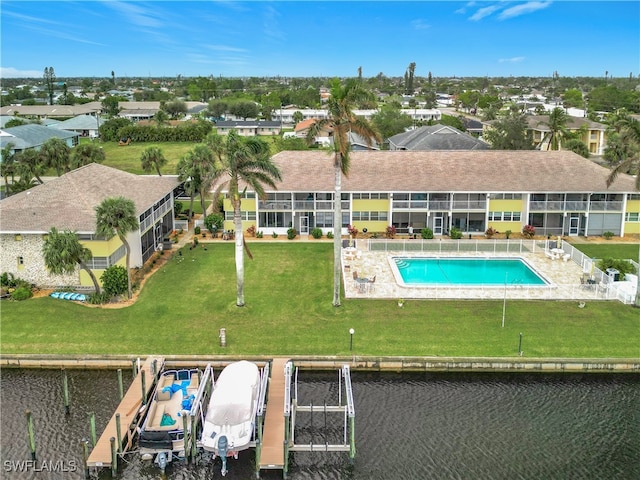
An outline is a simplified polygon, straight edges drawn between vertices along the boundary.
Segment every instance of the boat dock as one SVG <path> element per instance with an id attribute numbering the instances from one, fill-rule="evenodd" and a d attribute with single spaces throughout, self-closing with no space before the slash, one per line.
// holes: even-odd
<path id="1" fill-rule="evenodd" d="M 285 377 L 285 369 L 290 367 L 289 359 L 283 358 L 274 358 L 270 370 L 271 374 L 269 382 L 268 393 L 268 400 L 266 410 L 262 440 L 258 462 L 258 470 L 269 469 L 277 469 L 286 471 L 285 458 L 285 415 L 289 405 L 285 400 L 285 391 L 288 387 Z"/>
<path id="2" fill-rule="evenodd" d="M 153 356 L 146 359 L 139 369 L 138 373 L 123 397 L 120 403 L 88 457 L 86 467 L 101 468 L 114 467 L 113 460 L 116 456 L 132 448 L 137 426 L 142 420 L 140 413 L 140 407 L 147 402 L 154 387 L 158 374 L 162 371 L 164 364 L 164 357 Z M 113 446 L 111 439 L 114 439 Z"/>

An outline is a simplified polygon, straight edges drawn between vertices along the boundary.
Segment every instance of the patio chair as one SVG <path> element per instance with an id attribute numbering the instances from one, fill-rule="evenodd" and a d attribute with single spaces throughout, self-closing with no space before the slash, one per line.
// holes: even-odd
<path id="1" fill-rule="evenodd" d="M 368 286 L 369 292 L 371 292 L 375 290 L 375 283 L 377 275 L 374 275 L 370 281 Z"/>

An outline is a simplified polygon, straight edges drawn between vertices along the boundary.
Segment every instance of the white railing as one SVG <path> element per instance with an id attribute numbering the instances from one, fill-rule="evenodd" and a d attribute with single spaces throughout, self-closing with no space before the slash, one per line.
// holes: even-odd
<path id="1" fill-rule="evenodd" d="M 188 226 L 189 222 L 188 220 L 179 220 L 175 219 L 174 221 L 174 225 L 176 230 L 180 230 L 181 229 L 185 231 L 188 230 Z"/>
<path id="2" fill-rule="evenodd" d="M 368 250 L 373 251 L 396 252 L 419 252 L 440 254 L 453 252 L 458 253 L 518 253 L 529 252 L 533 253 L 545 248 L 545 241 L 520 239 L 516 240 L 498 239 L 469 240 L 463 239 L 458 240 L 440 239 L 427 240 L 423 239 L 368 239 Z"/>

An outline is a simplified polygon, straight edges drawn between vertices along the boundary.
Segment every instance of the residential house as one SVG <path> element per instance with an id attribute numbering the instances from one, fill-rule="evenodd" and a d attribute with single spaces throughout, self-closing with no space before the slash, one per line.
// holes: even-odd
<path id="1" fill-rule="evenodd" d="M 490 226 L 498 231 L 521 232 L 525 224 L 533 225 L 539 235 L 593 236 L 609 231 L 617 235 L 640 234 L 640 194 L 634 189 L 635 178 L 621 174 L 609 188 L 605 185 L 610 170 L 569 151 L 535 151 L 468 150 L 462 151 L 359 151 L 351 153 L 350 172 L 342 181 L 342 232 L 350 223 L 361 231 L 384 232 L 387 226 L 394 225 L 399 232 L 406 232 L 410 223 L 416 232 L 423 228 L 431 228 L 436 236 L 445 235 L 454 226 L 466 234 L 483 234 Z M 243 228 L 254 226 L 265 234 L 284 234 L 292 226 L 303 235 L 317 227 L 325 233 L 333 230 L 334 184 L 333 157 L 321 151 L 285 151 L 275 155 L 272 160 L 280 169 L 282 177 L 275 190 L 267 190 L 267 199 L 257 199 L 254 192 L 247 190 L 242 204 Z M 233 208 L 225 199 L 225 228 L 233 229 Z"/>
<path id="2" fill-rule="evenodd" d="M 74 131 L 83 137 L 96 138 L 99 136 L 99 127 L 108 120 L 105 118 L 101 118 L 97 115 L 81 115 L 58 123 L 51 126 L 54 128 L 70 131 Z"/>
<path id="3" fill-rule="evenodd" d="M 4 148 L 8 143 L 13 145 L 12 151 L 17 152 L 32 148 L 38 151 L 46 141 L 52 138 L 60 138 L 70 147 L 75 147 L 78 143 L 79 133 L 50 127 L 37 124 L 25 124 L 0 130 L 0 148 Z"/>
<path id="4" fill-rule="evenodd" d="M 173 194 L 179 183 L 176 176 L 140 176 L 95 163 L 84 166 L 23 192 L 18 193 L 0 201 L 0 262 L 3 270 L 36 285 L 58 288 L 67 286 L 92 288 L 92 281 L 83 269 L 67 275 L 52 275 L 46 269 L 42 254 L 42 246 L 50 229 L 54 227 L 60 231 L 69 230 L 75 232 L 83 245 L 92 251 L 93 257 L 89 264 L 98 280 L 105 269 L 113 265 L 125 265 L 125 247 L 117 236 L 109 239 L 96 235 L 96 217 L 95 208 L 106 198 L 123 196 L 134 201 L 139 222 L 139 228 L 129 234 L 127 240 L 131 247 L 131 268 L 141 267 L 150 256 L 161 247 L 165 236 L 174 229 Z"/>
<path id="5" fill-rule="evenodd" d="M 236 130 L 240 136 L 259 136 L 266 135 L 270 136 L 279 135 L 281 131 L 281 123 L 277 121 L 251 120 L 247 120 L 245 121 L 219 121 L 215 123 L 215 126 L 218 134 L 227 135 L 232 130 Z"/>
<path id="6" fill-rule="evenodd" d="M 90 115 L 100 111 L 100 107 L 96 107 L 96 104 L 100 106 L 100 102 L 92 102 L 92 104 L 76 105 L 13 105 L 0 107 L 0 115 L 18 116 L 22 118 L 33 119 L 56 118 L 68 118 L 86 114 Z"/>
<path id="7" fill-rule="evenodd" d="M 389 145 L 389 150 L 404 150 L 417 151 L 440 150 L 487 150 L 489 145 L 467 133 L 446 125 L 437 124 L 432 126 L 425 126 L 410 130 L 393 136 L 388 139 Z"/>

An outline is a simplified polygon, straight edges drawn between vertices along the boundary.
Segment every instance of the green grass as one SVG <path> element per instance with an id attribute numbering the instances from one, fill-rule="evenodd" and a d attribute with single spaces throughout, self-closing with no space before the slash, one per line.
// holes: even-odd
<path id="1" fill-rule="evenodd" d="M 103 148 L 106 157 L 104 165 L 132 173 L 137 174 L 144 174 L 140 162 L 141 155 L 144 150 L 152 146 L 160 148 L 168 162 L 161 170 L 162 174 L 175 175 L 178 162 L 182 156 L 195 147 L 196 143 L 192 142 L 165 142 L 133 143 L 127 146 L 119 146 L 117 142 L 101 142 L 99 145 Z"/>
<path id="2" fill-rule="evenodd" d="M 640 358 L 640 316 L 637 309 L 617 302 L 587 302 L 586 308 L 578 309 L 578 302 L 510 301 L 506 303 L 505 327 L 501 328 L 503 301 L 453 301 L 409 300 L 399 309 L 396 300 L 344 300 L 341 308 L 332 307 L 332 244 L 307 242 L 250 242 L 255 260 L 245 260 L 245 308 L 235 307 L 236 285 L 233 243 L 218 242 L 199 246 L 196 250 L 183 249 L 182 258 L 176 254 L 147 281 L 136 304 L 125 308 L 92 308 L 46 297 L 20 302 L 2 302 L 0 330 L 3 354 L 120 354 L 143 355 L 151 354 L 310 355 L 349 355 L 349 328 L 355 329 L 353 354 L 362 355 L 400 356 L 423 355 L 452 356 L 517 356 L 519 335 L 522 331 L 525 357 Z M 219 330 L 226 327 L 227 348 L 219 347 Z"/>
<path id="3" fill-rule="evenodd" d="M 602 242 L 604 243 L 592 244 L 578 244 L 572 245 L 591 258 L 603 259 L 609 257 L 619 259 L 631 259 L 637 262 L 639 257 L 640 247 L 639 243 L 624 243 Z"/>

